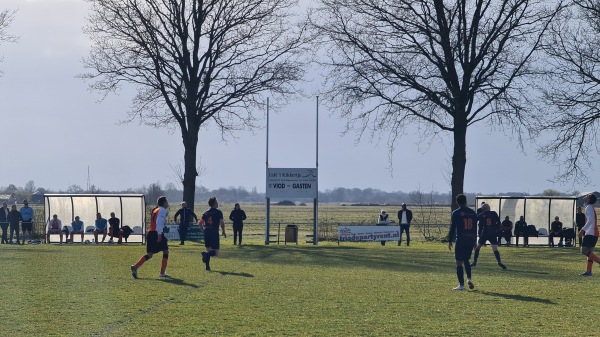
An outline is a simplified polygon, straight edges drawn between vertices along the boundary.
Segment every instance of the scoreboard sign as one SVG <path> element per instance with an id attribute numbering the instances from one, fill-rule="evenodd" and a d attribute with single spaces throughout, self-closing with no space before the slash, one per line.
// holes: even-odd
<path id="1" fill-rule="evenodd" d="M 278 198 L 311 198 L 316 199 L 318 196 L 317 181 L 318 183 L 317 168 L 267 168 L 266 193 L 267 198 L 277 197 Z"/>

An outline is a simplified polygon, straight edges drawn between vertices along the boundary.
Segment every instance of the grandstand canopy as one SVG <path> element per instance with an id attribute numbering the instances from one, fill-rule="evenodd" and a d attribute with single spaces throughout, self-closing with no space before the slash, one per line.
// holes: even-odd
<path id="1" fill-rule="evenodd" d="M 490 205 L 490 209 L 498 213 L 501 221 L 508 215 L 513 224 L 519 220 L 520 216 L 524 216 L 528 225 L 534 225 L 537 229 L 546 228 L 549 233 L 550 225 L 557 215 L 565 228 L 575 227 L 575 219 L 577 196 L 570 197 L 562 196 L 558 197 L 540 196 L 524 196 L 520 197 L 500 196 L 476 196 L 476 205 L 478 209 L 483 201 Z"/>
<path id="2" fill-rule="evenodd" d="M 45 214 L 45 220 L 47 221 L 51 218 L 53 214 L 57 214 L 63 225 L 70 225 L 75 216 L 79 216 L 80 220 L 84 222 L 84 227 L 94 226 L 97 213 L 101 213 L 103 218 L 110 219 L 110 213 L 114 212 L 116 217 L 120 218 L 122 226 L 130 226 L 132 229 L 137 226 L 141 226 L 142 233 L 145 233 L 145 220 L 146 215 L 145 208 L 145 200 L 143 194 L 44 194 Z"/>

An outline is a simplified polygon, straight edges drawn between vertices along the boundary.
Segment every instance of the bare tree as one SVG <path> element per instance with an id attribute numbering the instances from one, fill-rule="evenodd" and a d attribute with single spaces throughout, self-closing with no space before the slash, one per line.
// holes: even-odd
<path id="1" fill-rule="evenodd" d="M 357 130 L 359 138 L 370 131 L 373 138 L 388 133 L 387 141 L 391 156 L 398 141 L 407 131 L 408 125 L 416 125 L 422 141 L 431 139 L 442 133 L 451 133 L 453 142 L 451 187 L 453 208 L 457 207 L 454 196 L 463 192 L 466 161 L 466 142 L 467 128 L 485 120 L 490 130 L 497 129 L 512 132 L 521 146 L 521 132 L 531 111 L 528 99 L 526 78 L 533 73 L 534 56 L 551 21 L 561 7 L 560 3 L 549 9 L 547 1 L 511 0 L 320 0 L 320 6 L 311 12 L 311 23 L 316 28 L 329 57 L 324 65 L 329 67 L 327 94 L 331 106 L 348 119 L 348 130 Z"/>
<path id="2" fill-rule="evenodd" d="M 302 78 L 303 68 L 300 59 L 304 27 L 293 24 L 293 12 L 296 0 L 90 0 L 91 11 L 85 31 L 92 39 L 92 49 L 84 64 L 93 71 L 82 76 L 93 81 L 91 87 L 106 94 L 116 92 L 124 82 L 138 88 L 129 115 L 129 121 L 137 119 L 153 127 L 173 127 L 180 130 L 184 147 L 183 199 L 193 208 L 197 173 L 197 154 L 201 128 L 217 127 L 223 139 L 239 130 L 254 127 L 255 117 L 252 110 L 263 106 L 267 93 L 286 98 L 296 93 L 291 83 Z M 204 144 L 217 141 L 205 139 Z"/>
<path id="3" fill-rule="evenodd" d="M 559 15 L 551 27 L 552 33 L 548 35 L 545 48 L 548 55 L 545 63 L 547 67 L 543 88 L 544 98 L 543 104 L 550 103 L 536 130 L 543 135 L 542 139 L 550 139 L 541 145 L 540 153 L 556 165 L 558 169 L 555 179 L 559 181 L 578 181 L 587 182 L 590 175 L 591 156 L 600 153 L 598 146 L 600 126 L 600 51 L 597 47 L 600 43 L 600 2 L 593 0 L 574 0 L 568 8 Z"/>
<path id="4" fill-rule="evenodd" d="M 13 35 L 8 34 L 8 28 L 14 19 L 15 11 L 6 10 L 2 10 L 0 13 L 0 45 L 6 42 L 17 42 L 17 37 Z M 3 58 L 1 56 L 0 61 L 1 62 Z M 2 73 L 0 70 L 0 76 Z"/>

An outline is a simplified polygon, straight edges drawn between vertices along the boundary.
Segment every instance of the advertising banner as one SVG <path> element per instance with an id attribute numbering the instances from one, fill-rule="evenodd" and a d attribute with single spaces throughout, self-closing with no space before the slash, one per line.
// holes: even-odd
<path id="1" fill-rule="evenodd" d="M 400 236 L 400 230 L 399 226 L 361 226 L 339 225 L 338 228 L 338 240 L 341 241 L 355 242 L 364 241 L 398 241 Z"/>

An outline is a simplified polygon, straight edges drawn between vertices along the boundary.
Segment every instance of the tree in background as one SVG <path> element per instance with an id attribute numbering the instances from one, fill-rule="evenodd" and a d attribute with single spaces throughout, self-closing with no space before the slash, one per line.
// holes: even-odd
<path id="1" fill-rule="evenodd" d="M 6 42 L 17 42 L 17 37 L 12 35 L 8 34 L 8 28 L 14 19 L 15 11 L 3 10 L 0 13 L 0 45 Z M 0 58 L 0 62 L 3 60 Z M 0 76 L 2 73 L 0 70 Z"/>
<path id="2" fill-rule="evenodd" d="M 138 119 L 152 127 L 174 127 L 180 130 L 184 149 L 183 196 L 190 208 L 194 207 L 197 170 L 197 153 L 201 127 L 220 129 L 222 140 L 236 131 L 254 127 L 255 118 L 253 110 L 264 106 L 266 93 L 285 99 L 296 93 L 291 83 L 302 78 L 303 66 L 300 60 L 304 35 L 302 26 L 294 24 L 292 12 L 297 0 L 211 0 L 207 1 L 183 0 L 90 0 L 91 10 L 85 30 L 92 42 L 92 50 L 83 65 L 92 71 L 82 76 L 92 82 L 90 87 L 106 94 L 116 92 L 123 83 L 136 86 L 137 93 L 132 102 L 129 120 Z M 202 144 L 210 144 L 219 140 L 204 138 Z"/>
<path id="3" fill-rule="evenodd" d="M 588 177 L 593 174 L 591 156 L 600 153 L 598 145 L 600 126 L 600 48 L 600 3 L 595 0 L 574 0 L 568 8 L 559 15 L 551 28 L 552 34 L 548 35 L 544 49 L 547 53 L 545 79 L 541 81 L 544 98 L 541 104 L 546 113 L 542 115 L 537 130 L 548 142 L 541 144 L 540 153 L 556 165 L 559 171 L 555 179 L 559 181 L 577 181 L 588 182 Z"/>
<path id="4" fill-rule="evenodd" d="M 466 140 L 468 128 L 480 122 L 486 122 L 485 128 L 511 131 L 522 146 L 521 133 L 526 130 L 532 113 L 527 80 L 534 70 L 534 58 L 549 24 L 562 6 L 560 2 L 553 6 L 542 0 L 420 0 L 319 0 L 320 6 L 312 11 L 310 21 L 318 33 L 317 46 L 323 46 L 329 59 L 321 64 L 328 67 L 326 95 L 332 108 L 348 119 L 348 130 L 357 130 L 360 138 L 367 131 L 376 139 L 385 133 L 390 151 L 390 159 L 401 136 L 405 134 L 409 125 L 416 125 L 421 139 L 431 141 L 441 133 L 452 133 L 453 146 L 451 183 L 452 207 L 456 209 L 455 196 L 463 192 L 467 157 Z"/>

